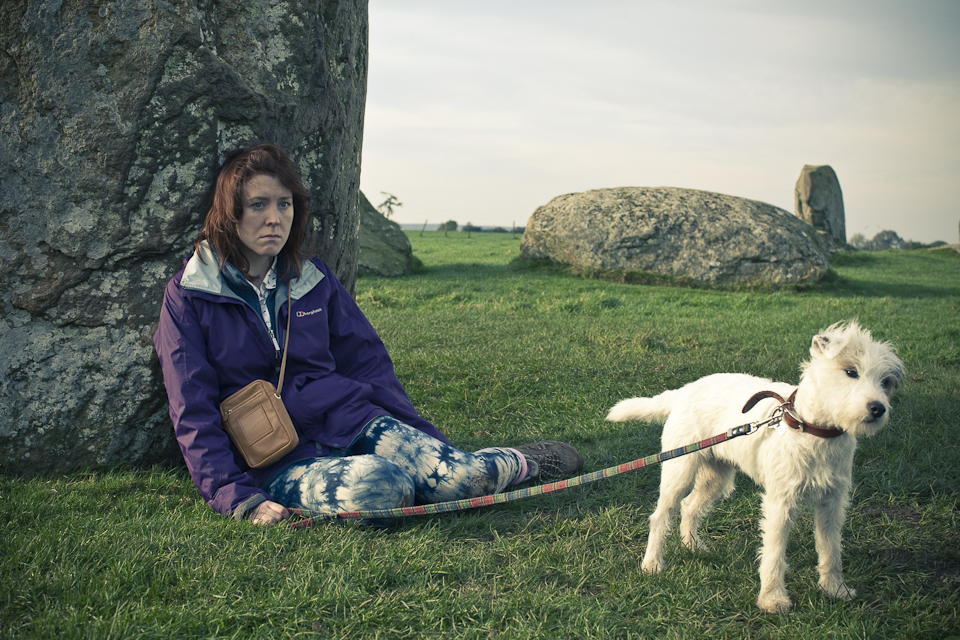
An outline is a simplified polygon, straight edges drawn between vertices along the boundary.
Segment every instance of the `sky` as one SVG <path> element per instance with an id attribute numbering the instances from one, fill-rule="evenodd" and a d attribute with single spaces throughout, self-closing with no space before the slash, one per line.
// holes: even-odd
<path id="1" fill-rule="evenodd" d="M 794 187 L 804 165 L 829 164 L 837 172 L 844 198 L 847 236 L 893 230 L 906 240 L 958 242 L 960 219 L 960 0 L 809 0 L 790 2 L 779 0 L 590 0 L 369 0 L 369 67 L 360 188 L 375 206 L 392 193 L 402 204 L 391 218 L 402 224 L 436 224 L 450 220 L 482 226 L 524 226 L 534 210 L 557 196 L 591 189 L 629 186 L 696 188 L 766 202 L 794 213 Z"/>

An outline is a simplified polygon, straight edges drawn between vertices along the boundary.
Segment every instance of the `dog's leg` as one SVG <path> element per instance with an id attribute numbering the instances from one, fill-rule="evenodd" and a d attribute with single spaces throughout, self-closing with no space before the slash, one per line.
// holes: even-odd
<path id="1" fill-rule="evenodd" d="M 849 501 L 847 492 L 838 490 L 825 495 L 815 506 L 815 534 L 816 546 L 819 558 L 818 570 L 820 575 L 819 587 L 829 595 L 839 599 L 846 600 L 856 597 L 856 591 L 846 586 L 842 575 L 841 544 L 841 535 L 847 506 Z"/>
<path id="2" fill-rule="evenodd" d="M 693 455 L 669 461 L 662 466 L 660 492 L 656 511 L 649 517 L 650 531 L 647 547 L 642 564 L 643 571 L 648 574 L 658 574 L 666 568 L 663 551 L 666 539 L 672 528 L 673 521 L 679 509 L 681 501 L 694 484 L 699 460 Z"/>
<path id="3" fill-rule="evenodd" d="M 763 518 L 761 522 L 762 546 L 759 553 L 760 559 L 759 571 L 761 583 L 761 588 L 757 603 L 758 607 L 767 613 L 786 612 L 793 606 L 785 585 L 785 574 L 788 568 L 786 556 L 787 543 L 795 515 L 796 505 L 785 496 L 773 496 L 766 494 L 763 500 Z"/>
<path id="4" fill-rule="evenodd" d="M 680 531 L 684 546 L 691 550 L 709 553 L 709 547 L 703 543 L 698 534 L 700 523 L 703 517 L 707 515 L 717 500 L 730 494 L 733 488 L 733 480 L 736 472 L 735 468 L 714 461 L 704 463 L 699 469 L 693 491 L 683 501 L 681 505 L 681 518 Z"/>

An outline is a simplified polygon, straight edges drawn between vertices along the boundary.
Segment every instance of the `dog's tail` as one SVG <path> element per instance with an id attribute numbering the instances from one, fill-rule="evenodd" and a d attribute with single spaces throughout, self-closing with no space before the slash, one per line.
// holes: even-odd
<path id="1" fill-rule="evenodd" d="M 676 390 L 670 390 L 651 398 L 639 397 L 623 400 L 610 409 L 606 419 L 610 421 L 618 421 L 639 420 L 664 424 L 673 408 Z"/>

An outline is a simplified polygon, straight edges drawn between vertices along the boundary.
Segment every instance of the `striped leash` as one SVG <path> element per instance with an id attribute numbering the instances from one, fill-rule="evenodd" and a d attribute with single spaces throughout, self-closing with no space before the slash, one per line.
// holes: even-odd
<path id="1" fill-rule="evenodd" d="M 779 408 L 774 414 L 764 420 L 753 422 L 732 428 L 723 433 L 692 444 L 565 480 L 530 487 L 509 492 L 459 500 L 381 510 L 366 510 L 336 513 L 320 513 L 302 509 L 290 509 L 291 513 L 305 519 L 289 523 L 290 527 L 297 529 L 311 527 L 319 520 L 328 521 L 358 519 L 391 518 L 434 514 L 471 509 L 542 495 L 586 484 L 632 471 L 705 449 L 740 436 L 752 434 L 765 424 L 779 422 L 782 412 Z"/>

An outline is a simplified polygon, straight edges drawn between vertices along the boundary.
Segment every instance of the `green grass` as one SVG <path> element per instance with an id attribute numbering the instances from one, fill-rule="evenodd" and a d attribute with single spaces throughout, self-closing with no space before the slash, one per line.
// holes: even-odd
<path id="1" fill-rule="evenodd" d="M 509 234 L 409 233 L 422 273 L 401 279 L 362 278 L 357 299 L 390 348 L 400 377 L 420 411 L 464 448 L 519 444 L 547 437 L 567 440 L 582 449 L 589 472 L 658 452 L 659 429 L 650 425 L 605 423 L 605 411 L 622 397 L 660 392 L 717 371 L 739 371 L 795 382 L 812 334 L 835 321 L 857 318 L 879 338 L 895 343 L 907 366 L 907 381 L 894 403 L 892 423 L 879 436 L 862 442 L 855 464 L 855 489 L 844 537 L 845 577 L 861 594 L 852 602 L 837 602 L 818 592 L 811 512 L 805 511 L 791 538 L 788 586 L 797 604 L 790 614 L 766 616 L 756 609 L 759 490 L 745 478 L 704 524 L 712 554 L 691 554 L 670 539 L 667 572 L 650 578 L 638 570 L 659 480 L 659 469 L 647 469 L 562 492 L 465 513 L 408 519 L 391 531 L 327 524 L 298 532 L 282 526 L 268 529 L 224 519 L 204 505 L 183 468 L 110 469 L 28 481 L 0 476 L 0 517 L 6 524 L 0 543 L 0 636 L 15 638 L 424 638 L 931 638 L 960 637 L 960 537 L 956 515 L 960 481 L 957 421 L 960 406 L 960 254 L 922 251 L 856 254 L 835 260 L 836 281 L 815 290 L 756 293 L 630 285 L 577 278 L 557 269 L 518 270 L 512 263 L 520 243 Z"/>

